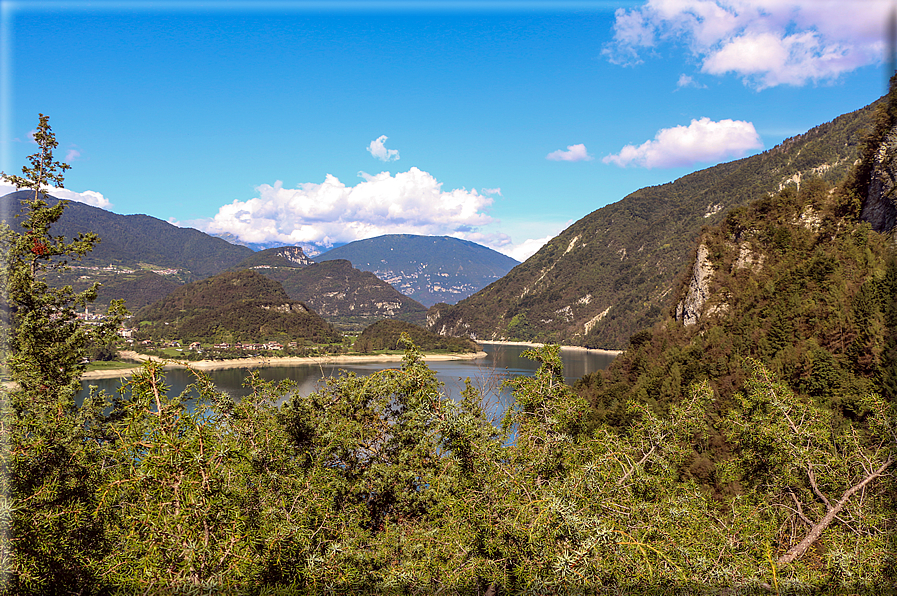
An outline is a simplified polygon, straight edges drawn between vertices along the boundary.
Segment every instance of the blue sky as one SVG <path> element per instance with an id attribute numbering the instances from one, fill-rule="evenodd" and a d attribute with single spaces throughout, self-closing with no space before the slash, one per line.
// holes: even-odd
<path id="1" fill-rule="evenodd" d="M 230 232 L 250 242 L 297 243 L 313 251 L 386 232 L 449 235 L 479 242 L 522 260 L 575 220 L 642 187 L 668 182 L 698 169 L 768 149 L 787 138 L 875 101 L 884 92 L 884 31 L 894 0 L 666 0 L 554 2 L 111 2 L 2 2 L 2 67 L 0 168 L 17 174 L 35 146 L 28 140 L 41 112 L 47 115 L 60 144 L 56 155 L 72 165 L 60 195 L 125 214 L 141 213 L 215 233 Z"/>

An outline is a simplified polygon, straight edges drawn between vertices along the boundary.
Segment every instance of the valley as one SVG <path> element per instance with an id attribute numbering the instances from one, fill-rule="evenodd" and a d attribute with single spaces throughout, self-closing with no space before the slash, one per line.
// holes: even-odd
<path id="1" fill-rule="evenodd" d="M 34 199 L 21 203 L 27 226 L 4 234 L 11 244 L 8 314 L 15 322 L 9 370 L 17 385 L 10 393 L 15 447 L 36 457 L 10 460 L 27 479 L 14 494 L 39 494 L 46 478 L 64 477 L 77 497 L 61 514 L 106 529 L 90 546 L 105 549 L 96 559 L 110 572 L 141 556 L 153 570 L 162 568 L 136 538 L 153 522 L 168 529 L 149 533 L 162 544 L 178 527 L 192 533 L 182 544 L 228 545 L 277 543 L 290 557 L 244 549 L 241 560 L 268 564 L 265 582 L 306 581 L 325 558 L 351 542 L 339 571 L 321 571 L 329 581 L 346 572 L 363 574 L 365 585 L 385 586 L 405 571 L 435 587 L 446 569 L 462 569 L 476 550 L 476 570 L 497 568 L 488 585 L 557 581 L 574 566 L 596 584 L 641 589 L 659 579 L 673 587 L 784 591 L 893 587 L 897 384 L 897 199 L 897 82 L 886 99 L 811 130 L 759 155 L 701 170 L 662 186 L 644 188 L 575 222 L 527 260 L 462 299 L 427 307 L 347 258 L 310 260 L 298 245 L 254 251 L 144 217 L 105 215 Z M 483 356 L 479 342 L 522 341 L 536 346 L 520 354 L 534 362 L 527 374 L 475 376 L 449 398 L 423 353 L 474 363 Z M 88 355 L 101 359 L 125 343 L 145 354 L 121 395 L 88 390 L 74 399 Z M 66 269 L 62 260 L 87 250 L 77 242 L 90 228 L 71 227 L 54 241 L 49 226 L 73 211 L 65 226 L 94 216 L 113 230 L 107 251 Z M 171 359 L 237 377 L 246 387 L 238 400 L 198 373 L 175 396 L 165 384 L 162 362 Z M 402 237 L 395 241 L 414 245 L 415 261 L 376 270 L 400 285 L 427 279 L 411 293 L 436 295 L 422 243 L 445 247 L 441 240 Z M 568 378 L 559 343 L 614 351 L 608 366 Z M 317 364 L 312 391 L 302 392 L 283 374 L 239 369 L 262 364 L 294 365 Z M 27 497 L 16 502 L 17 527 L 58 514 L 58 505 Z M 101 281 L 98 294 L 128 303 L 130 319 L 114 303 L 106 318 L 74 309 L 92 300 L 90 282 Z M 192 483 L 191 516 L 170 508 L 187 480 Z M 358 371 L 327 376 L 323 366 L 355 356 Z M 76 542 L 34 529 L 42 541 Z M 365 370 L 358 357 L 389 361 Z M 308 516 L 281 526 L 279 515 Z M 215 560 L 232 562 L 233 553 L 215 551 Z M 81 294 L 48 284 L 71 283 Z M 194 399 L 208 408 L 202 413 L 187 404 Z M 145 486 L 163 495 L 150 503 Z M 228 570 L 220 585 L 245 570 Z M 255 520 L 273 511 L 269 526 Z M 846 568 L 861 579 L 834 574 Z M 11 209 L 22 196 L 5 196 Z"/>

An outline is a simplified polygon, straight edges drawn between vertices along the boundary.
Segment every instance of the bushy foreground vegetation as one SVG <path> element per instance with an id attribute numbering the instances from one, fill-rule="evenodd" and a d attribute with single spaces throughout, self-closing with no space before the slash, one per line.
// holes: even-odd
<path id="1" fill-rule="evenodd" d="M 864 396 L 865 422 L 836 430 L 827 412 L 799 400 L 757 363 L 748 363 L 751 382 L 723 426 L 734 451 L 723 474 L 742 488 L 736 498 L 716 499 L 682 473 L 714 395 L 707 384 L 694 386 L 688 398 L 662 418 L 634 404 L 629 433 L 585 430 L 586 404 L 565 385 L 556 346 L 531 354 L 543 363 L 536 377 L 513 380 L 516 403 L 501 426 L 494 426 L 471 387 L 460 404 L 448 400 L 415 349 L 409 349 L 401 369 L 385 370 L 364 378 L 345 374 L 309 397 L 292 396 L 276 407 L 291 388 L 251 378 L 253 393 L 236 404 L 197 374 L 196 386 L 209 408 L 191 409 L 183 398 L 168 394 L 158 365 L 149 365 L 117 396 L 93 395 L 80 409 L 74 406 L 71 387 L 11 392 L 3 417 L 9 445 L 3 456 L 7 542 L 2 557 L 8 592 L 58 593 L 60 585 L 80 593 L 195 588 L 265 593 L 278 586 L 313 591 L 409 589 L 419 592 L 483 590 L 494 584 L 512 592 L 626 587 L 682 589 L 702 586 L 785 589 L 886 585 L 895 575 L 893 478 L 886 476 L 895 444 L 894 412 L 876 395 Z"/>

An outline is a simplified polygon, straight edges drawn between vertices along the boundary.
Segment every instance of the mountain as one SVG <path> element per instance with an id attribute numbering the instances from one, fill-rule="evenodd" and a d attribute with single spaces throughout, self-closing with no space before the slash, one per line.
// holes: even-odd
<path id="1" fill-rule="evenodd" d="M 751 371 L 748 358 L 756 359 L 803 399 L 827 409 L 834 417 L 825 427 L 836 428 L 845 420 L 861 420 L 868 415 L 866 397 L 874 392 L 897 404 L 897 250 L 893 241 L 897 225 L 897 200 L 892 196 L 897 185 L 897 86 L 889 106 L 880 105 L 859 166 L 836 187 L 821 179 L 804 182 L 799 190 L 791 187 L 731 210 L 723 220 L 703 230 L 691 250 L 666 314 L 654 325 L 631 336 L 627 349 L 607 370 L 584 377 L 575 388 L 593 404 L 595 421 L 625 428 L 632 413 L 627 404 L 634 399 L 660 411 L 685 399 L 692 383 L 708 380 L 714 390 L 714 421 L 732 406 Z"/>
<path id="2" fill-rule="evenodd" d="M 50 273 L 47 281 L 58 286 L 71 285 L 77 291 L 85 289 L 95 282 L 101 282 L 101 287 L 94 307 L 102 311 L 111 299 L 124 299 L 128 309 L 134 312 L 159 299 L 179 285 L 214 275 L 232 267 L 253 254 L 251 249 L 233 245 L 190 228 L 180 228 L 169 223 L 146 215 L 122 215 L 69 200 L 60 220 L 52 226 L 52 234 L 72 238 L 81 233 L 97 232 L 101 241 L 80 261 L 70 261 L 70 270 Z M 15 216 L 21 209 L 21 200 L 33 196 L 32 191 L 20 191 L 0 197 L 0 213 L 7 214 L 6 223 L 18 227 Z M 43 196 L 49 205 L 59 201 L 51 196 Z"/>
<path id="3" fill-rule="evenodd" d="M 96 306 L 103 310 L 111 299 L 124 299 L 129 310 L 135 312 L 160 299 L 182 284 L 199 280 L 229 270 L 254 269 L 285 285 L 292 299 L 305 301 L 330 318 L 359 328 L 383 318 L 398 317 L 421 324 L 425 321 L 426 307 L 402 294 L 372 274 L 353 269 L 348 263 L 317 266 L 299 246 L 282 246 L 254 252 L 249 248 L 238 246 L 190 228 L 180 228 L 147 215 L 121 215 L 75 202 L 68 202 L 60 220 L 53 226 L 52 233 L 70 238 L 84 232 L 98 231 L 101 241 L 81 262 L 71 262 L 69 271 L 51 274 L 49 281 L 57 285 L 72 285 L 75 290 L 83 290 L 95 282 L 101 283 Z M 21 191 L 0 198 L 2 213 L 17 213 L 21 206 L 21 199 L 31 197 L 30 191 Z M 57 199 L 45 196 L 48 203 L 55 204 Z M 7 222 L 15 225 L 14 217 Z"/>
<path id="4" fill-rule="evenodd" d="M 73 201 L 68 203 L 60 220 L 53 225 L 51 233 L 71 238 L 81 233 L 97 232 L 102 240 L 83 260 L 80 265 L 90 267 L 103 267 L 113 265 L 120 268 L 138 270 L 169 269 L 176 270 L 174 276 L 182 281 L 191 281 L 219 273 L 235 265 L 253 253 L 251 249 L 234 245 L 191 228 L 180 228 L 169 223 L 147 215 L 122 215 Z M 20 191 L 0 197 L 0 213 L 16 215 L 20 210 L 20 199 L 32 197 L 31 191 Z M 58 200 L 50 196 L 46 197 L 48 204 L 55 204 Z M 15 227 L 14 216 L 6 222 Z M 90 275 L 90 271 L 84 270 L 78 275 Z"/>
<path id="5" fill-rule="evenodd" d="M 125 299 L 125 306 L 133 313 L 163 298 L 184 284 L 169 279 L 167 275 L 160 275 L 151 271 L 141 271 L 127 274 L 121 274 L 111 273 L 103 278 L 95 304 L 103 308 L 113 299 Z M 80 289 L 88 286 L 86 282 L 74 284 Z"/>
<path id="6" fill-rule="evenodd" d="M 305 253 L 301 247 L 297 246 L 285 246 L 262 250 L 251 255 L 235 266 L 234 269 L 258 268 L 259 269 L 274 267 L 299 268 L 315 264 Z"/>
<path id="7" fill-rule="evenodd" d="M 426 306 L 402 294 L 390 285 L 371 273 L 354 268 L 348 260 L 331 260 L 300 268 L 264 266 L 255 270 L 280 283 L 291 298 L 302 301 L 328 320 L 346 329 L 360 329 L 378 320 L 386 318 L 397 318 L 423 325 L 426 315 Z"/>
<path id="8" fill-rule="evenodd" d="M 538 340 L 621 350 L 635 331 L 651 326 L 662 317 L 677 286 L 677 278 L 694 256 L 694 245 L 703 227 L 722 223 L 733 208 L 773 194 L 788 186 L 801 187 L 808 179 L 818 178 L 832 182 L 842 179 L 858 159 L 863 129 L 869 126 L 877 102 L 789 139 L 764 153 L 698 171 L 667 184 L 640 189 L 620 201 L 597 210 L 576 222 L 504 277 L 455 305 L 436 304 L 428 313 L 428 328 L 441 334 L 486 339 Z"/>
<path id="9" fill-rule="evenodd" d="M 179 287 L 167 296 L 137 313 L 136 319 L 141 322 L 141 331 L 155 337 L 175 337 L 190 341 L 224 342 L 245 341 L 255 342 L 273 340 L 285 341 L 308 340 L 318 343 L 340 342 L 342 336 L 303 303 L 291 299 L 278 283 L 250 270 L 224 273 Z"/>
<path id="10" fill-rule="evenodd" d="M 315 261 L 320 262 L 337 259 L 347 259 L 356 268 L 371 272 L 404 294 L 427 306 L 431 306 L 439 302 L 454 303 L 470 295 L 505 275 L 519 263 L 513 259 L 479 244 L 454 238 L 400 234 L 394 234 L 352 242 L 315 257 Z"/>

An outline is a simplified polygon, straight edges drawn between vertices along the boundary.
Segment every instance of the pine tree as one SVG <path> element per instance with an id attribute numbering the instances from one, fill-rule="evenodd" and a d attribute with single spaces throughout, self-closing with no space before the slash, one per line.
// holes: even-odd
<path id="1" fill-rule="evenodd" d="M 7 361 L 8 372 L 23 390 L 45 395 L 76 382 L 83 370 L 86 350 L 92 335 L 99 336 L 108 335 L 118 327 L 118 320 L 112 316 L 106 324 L 91 330 L 77 322 L 75 310 L 96 299 L 98 284 L 80 293 L 75 293 L 70 286 L 51 288 L 46 281 L 47 272 L 66 268 L 68 258 L 80 259 L 100 241 L 96 233 L 82 234 L 71 240 L 51 235 L 51 227 L 62 215 L 66 204 L 63 200 L 50 207 L 43 194 L 51 185 L 63 189 L 64 173 L 70 166 L 53 159 L 53 151 L 58 144 L 50 127 L 48 116 L 40 114 L 40 123 L 33 137 L 38 146 L 38 152 L 28 158 L 32 167 L 22 167 L 23 176 L 1 174 L 2 178 L 20 189 L 33 190 L 33 196 L 22 201 L 24 212 L 20 219 L 21 232 L 5 223 L 0 230 L 0 241 L 5 259 L 6 284 L 4 297 L 11 316 L 10 354 Z M 122 313 L 121 305 L 116 305 L 112 312 Z"/>
<path id="2" fill-rule="evenodd" d="M 76 319 L 76 310 L 96 298 L 97 286 L 76 294 L 71 287 L 53 288 L 46 281 L 48 272 L 64 269 L 69 258 L 79 259 L 99 241 L 97 234 L 82 234 L 71 240 L 51 234 L 51 226 L 60 218 L 66 205 L 62 200 L 51 207 L 42 194 L 52 186 L 62 189 L 64 172 L 70 167 L 52 159 L 57 142 L 44 114 L 33 137 L 39 147 L 21 176 L 1 175 L 19 189 L 33 190 L 33 195 L 23 201 L 18 230 L 4 221 L 0 226 L 0 251 L 5 279 L 2 299 L 9 316 L 9 346 L 3 362 L 7 374 L 18 386 L 2 395 L 2 433 L 7 440 L 0 455 L 0 519 L 2 574 L 11 593 L 55 593 L 62 585 L 74 592 L 96 584 L 93 566 L 106 548 L 102 520 L 103 512 L 97 506 L 97 492 L 102 485 L 102 405 L 91 400 L 79 409 L 74 401 L 90 340 L 106 341 L 117 330 L 124 312 L 122 302 L 112 304 L 104 324 L 89 328 Z"/>

